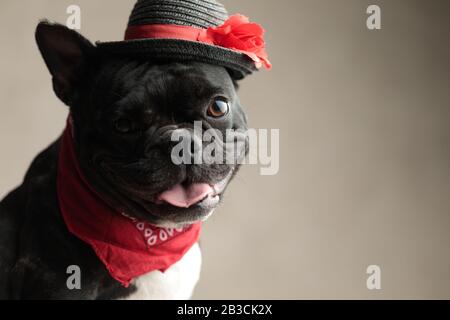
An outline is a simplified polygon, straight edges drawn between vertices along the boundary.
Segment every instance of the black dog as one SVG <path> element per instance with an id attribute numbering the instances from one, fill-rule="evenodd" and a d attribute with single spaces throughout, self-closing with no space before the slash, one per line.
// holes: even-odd
<path id="1" fill-rule="evenodd" d="M 246 118 L 236 94 L 236 83 L 226 68 L 197 62 L 180 63 L 121 58 L 101 51 L 78 33 L 63 26 L 42 22 L 37 26 L 36 37 L 39 48 L 52 76 L 55 94 L 69 107 L 73 122 L 77 159 L 88 181 L 111 206 L 125 208 L 128 215 L 157 226 L 181 226 L 204 220 L 219 201 L 204 207 L 200 201 L 184 209 L 158 200 L 160 194 L 176 185 L 188 186 L 197 183 L 221 186 L 214 195 L 215 199 L 222 199 L 223 193 L 239 166 L 232 164 L 212 164 L 174 165 L 171 159 L 172 142 L 169 134 L 178 128 L 192 130 L 194 121 L 201 121 L 204 128 L 215 128 L 224 134 L 227 129 L 246 130 Z M 57 194 L 57 175 L 60 138 L 33 160 L 21 186 L 9 194 L 0 204 L 0 299 L 114 299 L 171 297 L 169 292 L 161 293 L 161 275 L 148 277 L 145 281 L 138 281 L 126 288 L 112 278 L 91 247 L 70 233 L 61 215 Z M 82 271 L 81 290 L 69 290 L 66 284 L 68 275 L 66 271 L 69 265 L 78 265 Z M 177 266 L 181 276 L 196 278 L 187 281 L 186 294 L 172 297 L 188 297 L 198 277 L 198 271 L 181 270 L 184 266 Z M 192 259 L 199 259 L 198 254 L 190 253 Z"/>

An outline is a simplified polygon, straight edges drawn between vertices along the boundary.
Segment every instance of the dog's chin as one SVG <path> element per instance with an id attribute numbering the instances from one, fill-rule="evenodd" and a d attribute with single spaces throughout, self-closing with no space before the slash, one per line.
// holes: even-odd
<path id="1" fill-rule="evenodd" d="M 210 194 L 198 202 L 188 207 L 180 207 L 167 203 L 155 202 L 144 199 L 139 199 L 135 201 L 145 210 L 144 214 L 140 211 L 131 214 L 136 218 L 146 221 L 158 227 L 182 227 L 205 221 L 210 217 L 211 217 L 217 207 L 220 203 L 223 194 Z"/>
<path id="2" fill-rule="evenodd" d="M 161 207 L 159 209 L 164 212 L 172 212 L 172 214 L 166 214 L 166 216 L 160 218 L 152 223 L 156 226 L 166 228 L 174 228 L 185 227 L 200 222 L 204 222 L 210 218 L 213 214 L 219 203 L 221 198 L 219 195 L 213 197 L 209 197 L 205 199 L 199 203 L 189 208 L 180 208 L 174 207 L 170 205 L 158 205 Z M 147 221 L 151 223 L 153 221 L 148 221 L 147 217 Z"/>
<path id="3" fill-rule="evenodd" d="M 110 186 L 109 190 L 115 190 L 115 207 L 119 206 L 124 215 L 130 218 L 145 221 L 157 227 L 174 228 L 183 227 L 205 221 L 212 216 L 215 210 L 221 202 L 224 193 L 235 171 L 233 168 L 226 177 L 217 183 L 200 183 L 189 185 L 174 185 L 170 190 L 162 190 L 157 193 L 147 193 L 140 188 L 127 188 Z M 120 202 L 118 205 L 117 200 Z"/>

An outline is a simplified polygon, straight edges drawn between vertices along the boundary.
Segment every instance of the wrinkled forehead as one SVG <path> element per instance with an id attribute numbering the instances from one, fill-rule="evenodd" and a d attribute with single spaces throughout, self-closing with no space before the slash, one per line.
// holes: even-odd
<path id="1" fill-rule="evenodd" d="M 155 64 L 150 62 L 140 61 L 108 61 L 102 67 L 101 71 L 98 75 L 96 84 L 108 91 L 123 95 L 141 86 L 146 86 L 149 90 L 153 89 L 157 90 L 168 89 L 172 90 L 172 94 L 176 94 L 178 90 L 185 88 L 201 93 L 209 90 L 220 89 L 224 91 L 233 91 L 234 87 L 232 79 L 224 67 L 200 63 L 196 63 L 183 64 L 179 63 L 161 64 Z"/>
<path id="2" fill-rule="evenodd" d="M 181 63 L 159 64 L 142 61 L 109 61 L 103 65 L 95 81 L 93 92 L 95 98 L 104 108 L 125 109 L 143 107 L 169 107 L 174 104 L 184 103 L 188 104 L 210 99 L 215 96 L 222 95 L 231 100 L 235 99 L 235 91 L 233 81 L 225 68 L 201 63 L 179 64 Z"/>

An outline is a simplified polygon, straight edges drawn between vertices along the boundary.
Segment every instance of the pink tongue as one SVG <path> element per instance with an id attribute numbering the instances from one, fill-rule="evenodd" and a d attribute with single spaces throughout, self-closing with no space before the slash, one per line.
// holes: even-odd
<path id="1" fill-rule="evenodd" d="M 207 184 L 193 184 L 185 187 L 180 184 L 175 186 L 171 189 L 161 194 L 158 199 L 160 201 L 165 202 L 175 207 L 188 208 L 206 198 L 206 197 L 214 192 L 213 188 Z"/>

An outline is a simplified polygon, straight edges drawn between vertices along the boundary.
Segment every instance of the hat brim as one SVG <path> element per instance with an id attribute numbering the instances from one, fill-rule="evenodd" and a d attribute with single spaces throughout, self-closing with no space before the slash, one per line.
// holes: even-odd
<path id="1" fill-rule="evenodd" d="M 195 61 L 222 66 L 228 69 L 232 77 L 238 80 L 241 79 L 257 70 L 254 61 L 243 53 L 231 50 L 223 47 L 215 46 L 199 42 L 174 39 L 140 39 L 138 40 L 133 40 L 110 42 L 97 42 L 96 44 L 99 50 L 116 55 L 133 58 L 146 59 L 150 59 L 158 61 L 175 61 L 184 62 Z"/>

